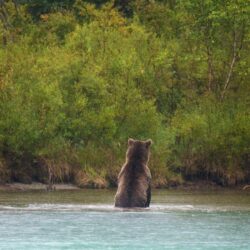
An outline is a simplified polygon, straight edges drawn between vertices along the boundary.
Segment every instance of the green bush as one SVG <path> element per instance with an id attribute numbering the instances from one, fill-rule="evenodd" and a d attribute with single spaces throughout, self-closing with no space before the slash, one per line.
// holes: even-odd
<path id="1" fill-rule="evenodd" d="M 151 138 L 154 142 L 150 164 L 156 186 L 167 185 L 188 180 L 211 180 L 223 185 L 240 183 L 249 181 L 249 99 L 249 47 L 247 41 L 249 34 L 248 22 L 249 18 L 246 1 L 231 2 L 225 1 L 145 1 L 134 1 L 125 6 L 116 5 L 111 1 L 95 1 L 96 5 L 79 1 L 63 1 L 59 3 L 47 1 L 22 1 L 17 7 L 14 0 L 5 1 L 0 7 L 5 16 L 0 22 L 0 117 L 0 148 L 3 162 L 8 161 L 8 168 L 0 168 L 10 180 L 24 180 L 39 179 L 39 169 L 43 169 L 43 176 L 51 167 L 57 181 L 74 180 L 84 187 L 86 179 L 93 187 L 96 180 L 99 186 L 107 186 L 106 180 L 114 184 L 125 155 L 127 139 L 131 137 L 138 139 L 146 139 Z"/>
<path id="2" fill-rule="evenodd" d="M 249 170 L 247 170 L 247 159 L 249 152 L 250 126 L 249 113 L 246 111 L 248 106 L 244 103 L 237 104 L 228 102 L 220 103 L 216 103 L 214 98 L 204 98 L 197 105 L 188 107 L 176 114 L 171 124 L 170 133 L 174 133 L 175 139 L 169 146 L 172 152 L 169 162 L 170 167 L 175 171 L 180 171 L 187 177 L 191 179 L 211 179 L 221 184 L 239 183 L 246 181 L 247 176 L 243 174 L 246 172 L 249 174 Z"/>

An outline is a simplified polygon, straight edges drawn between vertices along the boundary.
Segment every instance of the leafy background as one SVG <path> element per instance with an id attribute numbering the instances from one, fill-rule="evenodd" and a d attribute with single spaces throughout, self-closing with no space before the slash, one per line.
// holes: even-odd
<path id="1" fill-rule="evenodd" d="M 27 183 L 34 181 L 49 182 L 49 172 L 54 182 L 72 182 L 82 187 L 104 187 L 116 185 L 116 176 L 124 161 L 127 138 L 146 139 L 151 138 L 154 142 L 150 164 L 155 187 L 180 185 L 188 181 L 209 181 L 222 185 L 237 185 L 250 181 L 250 171 L 249 62 L 249 25 L 250 7 L 247 1 L 212 0 L 112 1 L 37 1 L 33 0 L 13 1 L 0 1 L 0 183 L 16 181 Z"/>

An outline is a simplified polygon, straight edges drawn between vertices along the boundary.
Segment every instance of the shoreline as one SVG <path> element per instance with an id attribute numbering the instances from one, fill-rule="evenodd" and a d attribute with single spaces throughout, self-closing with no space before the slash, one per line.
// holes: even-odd
<path id="1" fill-rule="evenodd" d="M 13 182 L 13 183 L 4 184 L 0 184 L 0 191 L 33 191 L 37 190 L 42 191 L 42 190 L 47 191 L 47 189 L 48 185 L 43 183 L 37 182 L 33 182 L 30 184 L 26 184 L 17 182 Z M 54 184 L 53 187 L 54 189 L 51 191 L 58 190 L 80 190 L 80 188 L 75 185 L 68 183 L 64 184 Z"/>
<path id="2" fill-rule="evenodd" d="M 174 186 L 170 186 L 154 187 L 153 185 L 153 189 L 158 189 L 179 190 L 187 191 L 208 190 L 217 190 L 230 189 L 235 190 L 250 191 L 250 185 L 228 186 L 220 186 L 213 183 L 203 182 L 190 182 L 183 184 Z M 27 184 L 16 182 L 12 182 L 14 183 L 0 184 L 0 191 L 48 191 L 47 189 L 48 185 L 43 183 L 37 182 L 32 182 L 31 184 Z M 49 191 L 66 190 L 79 190 L 83 189 L 71 183 L 58 183 L 53 185 L 53 189 Z M 84 189 L 111 189 L 108 187 L 102 188 L 88 187 L 84 187 Z"/>

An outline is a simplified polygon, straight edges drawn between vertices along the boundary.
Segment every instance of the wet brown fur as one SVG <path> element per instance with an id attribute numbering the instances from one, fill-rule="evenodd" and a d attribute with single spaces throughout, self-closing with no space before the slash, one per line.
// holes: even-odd
<path id="1" fill-rule="evenodd" d="M 147 165 L 149 158 L 149 148 L 152 142 L 151 140 L 141 141 L 130 139 L 128 141 L 128 147 L 126 155 L 126 161 L 121 170 L 118 176 L 118 189 L 115 198 L 115 207 L 149 207 L 151 198 L 151 174 L 149 169 Z"/>

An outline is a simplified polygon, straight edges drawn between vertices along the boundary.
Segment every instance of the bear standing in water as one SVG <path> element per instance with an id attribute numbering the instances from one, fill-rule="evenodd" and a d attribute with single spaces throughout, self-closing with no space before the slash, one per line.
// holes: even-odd
<path id="1" fill-rule="evenodd" d="M 151 198 L 151 174 L 149 169 L 147 165 L 149 158 L 149 150 L 152 140 L 142 141 L 130 139 L 128 141 L 128 147 L 126 155 L 126 161 L 121 170 L 118 176 L 118 189 L 115 198 L 115 207 L 149 207 L 150 202 Z"/>

